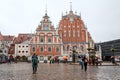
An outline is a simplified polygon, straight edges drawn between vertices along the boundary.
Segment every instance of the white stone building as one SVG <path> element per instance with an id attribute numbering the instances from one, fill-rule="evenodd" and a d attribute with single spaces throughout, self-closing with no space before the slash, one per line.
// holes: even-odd
<path id="1" fill-rule="evenodd" d="M 24 42 L 19 44 L 15 44 L 15 56 L 21 56 L 19 57 L 26 56 L 26 57 L 30 56 L 30 50 L 29 41 L 27 40 L 28 41 L 24 41 Z"/>

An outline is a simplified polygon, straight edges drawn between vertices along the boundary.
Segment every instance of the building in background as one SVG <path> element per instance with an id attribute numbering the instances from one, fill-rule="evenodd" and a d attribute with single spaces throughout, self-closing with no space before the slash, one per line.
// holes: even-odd
<path id="1" fill-rule="evenodd" d="M 116 59 L 120 59 L 120 39 L 116 39 L 118 40 L 113 40 L 99 43 L 96 43 L 95 46 L 96 50 L 100 49 L 99 48 L 99 44 L 101 46 L 102 58 L 104 61 L 110 61 L 111 59 L 111 57 L 115 56 Z M 114 53 L 112 50 L 110 49 L 114 49 Z"/>
<path id="2" fill-rule="evenodd" d="M 30 56 L 30 47 L 29 42 L 30 44 L 30 39 L 31 39 L 33 34 L 19 34 L 18 37 L 16 37 L 14 41 L 15 47 L 15 52 L 14 57 L 17 57 L 19 60 L 21 58 L 23 60 L 28 57 Z"/>
<path id="3" fill-rule="evenodd" d="M 94 41 L 93 41 L 91 36 L 89 32 L 88 31 L 86 26 L 81 18 L 81 15 L 77 15 L 76 11 L 75 14 L 72 10 L 71 8 L 68 14 L 67 12 L 66 15 L 62 15 L 62 17 L 59 23 L 59 26 L 58 31 L 60 36 L 61 36 L 63 43 L 63 49 L 64 53 L 63 51 L 64 55 L 72 54 L 71 53 L 73 52 L 70 50 L 74 50 L 81 55 L 87 55 L 88 51 L 87 50 L 88 47 L 93 48 L 94 48 Z"/>
<path id="4" fill-rule="evenodd" d="M 74 51 L 80 55 L 91 55 L 89 54 L 87 49 L 89 48 L 93 49 L 94 47 L 94 42 L 89 32 L 88 31 L 86 26 L 81 18 L 81 15 L 78 15 L 75 11 L 75 14 L 72 10 L 72 6 L 68 14 L 67 12 L 66 15 L 62 15 L 62 17 L 59 23 L 57 24 L 59 24 L 56 29 L 55 29 L 50 20 L 49 17 L 46 12 L 37 28 L 35 33 L 33 34 L 19 34 L 18 37 L 8 36 L 1 36 L 3 34 L 0 34 L 0 41 L 1 48 L 4 46 L 3 43 L 6 44 L 7 44 L 8 48 L 8 56 L 11 57 L 18 57 L 18 58 L 26 56 L 24 57 L 27 57 L 32 56 L 34 53 L 38 55 L 39 56 L 39 60 L 42 61 L 46 60 L 50 60 L 51 57 L 62 56 L 70 56 L 68 55 L 73 53 L 73 51 Z M 0 51 L 4 52 L 3 51 L 3 49 L 2 50 L 0 49 Z M 9 37 L 9 41 L 8 39 Z"/>
<path id="5" fill-rule="evenodd" d="M 50 60 L 51 57 L 61 56 L 63 48 L 62 45 L 62 40 L 59 35 L 57 30 L 56 30 L 52 24 L 52 22 L 50 20 L 48 14 L 47 16 L 47 12 L 46 12 L 44 17 L 43 15 L 43 19 L 38 26 L 36 30 L 36 32 L 32 38 L 30 42 L 30 54 L 33 55 L 34 53 L 38 55 L 39 56 L 39 60 L 42 61 L 46 60 Z"/>
<path id="6" fill-rule="evenodd" d="M 12 43 L 13 43 L 13 38 L 14 40 L 15 36 L 7 35 L 2 35 L 0 31 L 0 60 L 1 62 L 5 62 L 7 60 L 9 52 L 9 49 Z"/>

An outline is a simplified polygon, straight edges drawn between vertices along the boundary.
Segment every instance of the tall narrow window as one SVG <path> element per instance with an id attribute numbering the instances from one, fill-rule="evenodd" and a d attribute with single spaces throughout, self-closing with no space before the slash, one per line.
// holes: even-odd
<path id="1" fill-rule="evenodd" d="M 59 48 L 57 46 L 56 48 L 56 52 L 59 52 Z"/>
<path id="2" fill-rule="evenodd" d="M 80 37 L 80 31 L 78 29 L 78 37 Z"/>
<path id="3" fill-rule="evenodd" d="M 44 39 L 42 38 L 40 38 L 40 42 L 44 42 Z"/>
<path id="4" fill-rule="evenodd" d="M 48 38 L 48 41 L 49 43 L 53 41 L 52 40 L 51 38 Z"/>
<path id="5" fill-rule="evenodd" d="M 69 32 L 69 38 L 71 35 L 70 30 Z"/>
<path id="6" fill-rule="evenodd" d="M 64 37 L 66 37 L 66 31 L 64 31 Z"/>
<path id="7" fill-rule="evenodd" d="M 35 52 L 35 47 L 32 48 L 33 52 Z"/>
<path id="8" fill-rule="evenodd" d="M 48 52 L 51 52 L 51 47 L 48 47 Z"/>
<path id="9" fill-rule="evenodd" d="M 73 37 L 75 37 L 75 29 L 73 32 Z"/>
<path id="10" fill-rule="evenodd" d="M 40 49 L 40 52 L 43 52 L 44 48 L 42 46 Z"/>

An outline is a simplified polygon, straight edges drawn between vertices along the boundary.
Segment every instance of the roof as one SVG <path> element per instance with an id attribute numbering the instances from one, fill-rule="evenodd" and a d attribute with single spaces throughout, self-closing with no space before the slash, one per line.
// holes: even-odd
<path id="1" fill-rule="evenodd" d="M 30 36 L 33 34 L 19 34 L 18 37 L 15 37 L 13 43 L 18 44 L 23 42 L 27 40 L 31 40 L 29 39 L 33 36 Z"/>
<path id="2" fill-rule="evenodd" d="M 80 16 L 73 13 L 73 11 L 69 11 L 69 13 L 61 17 L 64 18 L 72 18 L 70 17 L 75 18 L 81 18 L 81 14 Z"/>
<path id="3" fill-rule="evenodd" d="M 7 36 L 3 36 L 5 42 L 6 41 L 13 41 L 13 40 L 15 36 L 5 35 Z"/>

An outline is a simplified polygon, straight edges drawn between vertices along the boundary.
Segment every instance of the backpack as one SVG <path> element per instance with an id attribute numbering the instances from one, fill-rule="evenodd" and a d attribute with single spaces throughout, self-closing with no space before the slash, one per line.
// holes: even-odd
<path id="1" fill-rule="evenodd" d="M 38 61 L 36 57 L 34 57 L 33 60 L 33 64 L 36 65 L 37 65 Z"/>

